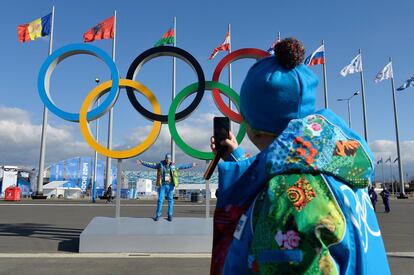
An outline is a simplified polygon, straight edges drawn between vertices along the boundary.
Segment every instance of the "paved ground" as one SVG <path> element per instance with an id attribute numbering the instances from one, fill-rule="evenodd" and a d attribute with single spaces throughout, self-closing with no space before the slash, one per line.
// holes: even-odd
<path id="1" fill-rule="evenodd" d="M 57 201 L 35 201 L 29 200 L 16 203 L 12 203 L 0 202 L 0 252 L 54 252 L 58 251 L 67 252 L 78 252 L 78 247 L 79 235 L 91 220 L 94 216 L 104 216 L 113 217 L 115 213 L 115 204 L 108 204 L 101 202 L 94 204 L 84 201 L 73 202 Z M 134 217 L 153 217 L 155 209 L 155 202 L 151 201 L 126 201 L 121 204 L 121 216 Z M 205 205 L 193 203 L 180 202 L 175 204 L 175 216 L 196 217 L 205 217 Z M 166 208 L 165 206 L 162 213 L 166 213 Z M 211 207 L 212 214 L 215 207 Z"/>
<path id="2" fill-rule="evenodd" d="M 206 258 L 151 258 L 141 255 L 115 259 L 91 258 L 54 258 L 57 253 L 69 253 L 73 256 L 77 256 L 78 242 L 80 233 L 94 216 L 114 216 L 116 206 L 103 203 L 92 204 L 87 201 L 36 201 L 28 200 L 14 203 L 0 201 L 0 274 L 116 274 L 208 274 L 210 260 Z M 387 252 L 413 252 L 397 257 L 389 257 L 391 267 L 393 274 L 414 274 L 414 215 L 412 215 L 414 208 L 414 199 L 407 200 L 392 200 L 392 210 L 391 214 L 384 214 L 382 205 L 378 203 L 378 216 Z M 121 216 L 138 217 L 152 217 L 155 206 L 153 201 L 123 201 L 121 211 Z M 175 205 L 175 216 L 184 216 L 205 217 L 205 205 L 181 202 Z M 35 258 L 29 254 L 29 258 L 16 258 L 16 255 L 9 255 L 5 253 L 50 253 L 51 257 Z M 213 214 L 214 207 L 210 207 Z"/>
<path id="3" fill-rule="evenodd" d="M 143 275 L 150 274 L 170 275 L 171 274 L 208 274 L 210 260 L 206 259 L 116 259 L 40 259 L 0 259 L 0 265 L 1 267 L 0 274 L 21 274 L 40 275 L 51 274 L 55 275 L 64 274 L 76 274 L 85 275 L 89 274 L 110 275 L 118 274 L 122 275 L 137 274 Z M 21 266 L 24 262 L 24 267 Z"/>

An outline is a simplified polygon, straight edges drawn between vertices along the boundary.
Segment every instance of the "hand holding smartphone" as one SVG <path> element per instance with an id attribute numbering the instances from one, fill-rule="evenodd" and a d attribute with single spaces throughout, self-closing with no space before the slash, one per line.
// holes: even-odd
<path id="1" fill-rule="evenodd" d="M 230 137 L 230 121 L 228 117 L 214 117 L 214 140 L 216 152 L 215 158 L 213 160 L 210 164 L 206 171 L 203 178 L 207 180 L 211 178 L 211 176 L 215 169 L 220 159 L 227 150 L 227 146 L 223 145 L 222 146 L 222 142 Z"/>

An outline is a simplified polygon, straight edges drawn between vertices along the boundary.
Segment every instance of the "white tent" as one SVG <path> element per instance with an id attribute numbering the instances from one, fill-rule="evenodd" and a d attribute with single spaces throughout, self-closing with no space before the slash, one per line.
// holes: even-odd
<path id="1" fill-rule="evenodd" d="M 81 188 L 68 181 L 53 181 L 43 186 L 43 194 L 49 198 L 61 198 L 76 199 L 80 198 L 81 194 Z"/>

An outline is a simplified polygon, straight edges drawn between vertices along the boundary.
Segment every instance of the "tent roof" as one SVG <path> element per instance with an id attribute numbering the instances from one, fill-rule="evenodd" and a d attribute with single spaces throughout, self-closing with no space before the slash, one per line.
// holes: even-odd
<path id="1" fill-rule="evenodd" d="M 79 187 L 69 181 L 53 181 L 43 186 L 43 189 L 72 189 L 81 190 Z"/>

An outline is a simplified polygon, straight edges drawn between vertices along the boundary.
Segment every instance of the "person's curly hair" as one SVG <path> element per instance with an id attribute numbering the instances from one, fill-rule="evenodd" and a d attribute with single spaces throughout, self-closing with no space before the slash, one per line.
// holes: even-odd
<path id="1" fill-rule="evenodd" d="M 274 47 L 275 56 L 278 61 L 281 65 L 287 69 L 292 69 L 299 65 L 304 60 L 305 50 L 304 45 L 300 41 L 293 37 L 292 37 L 281 40 Z"/>

